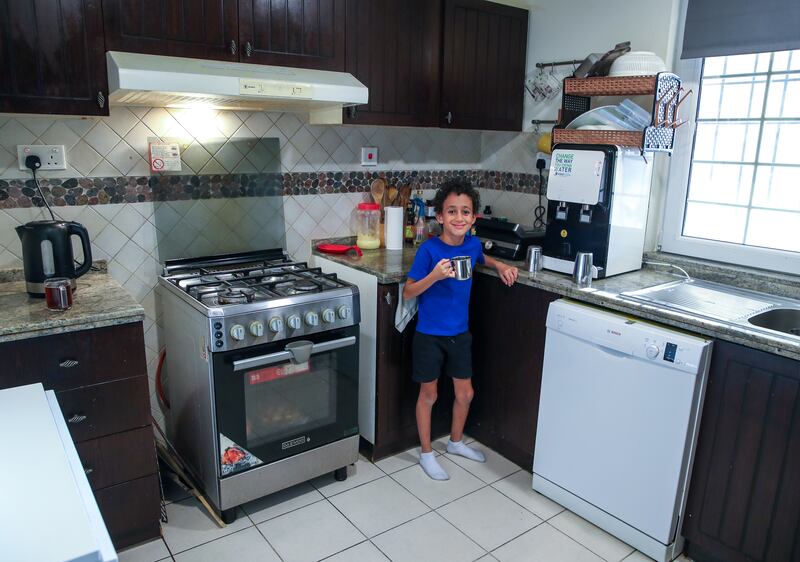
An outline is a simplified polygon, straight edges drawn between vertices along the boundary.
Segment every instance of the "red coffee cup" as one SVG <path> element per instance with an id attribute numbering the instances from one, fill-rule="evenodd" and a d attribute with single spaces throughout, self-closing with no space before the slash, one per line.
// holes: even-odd
<path id="1" fill-rule="evenodd" d="M 70 309 L 73 303 L 72 286 L 72 280 L 68 278 L 51 278 L 44 281 L 45 298 L 48 309 L 53 310 L 65 310 Z"/>

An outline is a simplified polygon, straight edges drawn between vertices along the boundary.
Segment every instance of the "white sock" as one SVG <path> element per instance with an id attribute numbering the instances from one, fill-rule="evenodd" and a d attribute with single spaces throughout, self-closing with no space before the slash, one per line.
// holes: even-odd
<path id="1" fill-rule="evenodd" d="M 485 462 L 485 456 L 482 452 L 463 443 L 463 440 L 456 442 L 448 439 L 447 452 L 449 453 L 459 455 L 478 462 Z"/>
<path id="2" fill-rule="evenodd" d="M 449 480 L 449 476 L 445 470 L 441 466 L 436 459 L 436 454 L 432 451 L 427 453 L 423 452 L 420 453 L 420 464 L 427 475 L 434 480 L 441 480 L 439 481 Z"/>

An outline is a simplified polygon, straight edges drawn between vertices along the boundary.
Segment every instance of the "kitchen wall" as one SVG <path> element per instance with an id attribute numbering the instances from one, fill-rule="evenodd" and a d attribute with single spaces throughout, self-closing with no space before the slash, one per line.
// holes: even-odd
<path id="1" fill-rule="evenodd" d="M 310 239 L 352 234 L 351 217 L 356 204 L 366 198 L 372 171 L 360 165 L 360 146 L 378 146 L 380 165 L 374 169 L 392 182 L 404 182 L 413 177 L 424 188 L 431 188 L 453 174 L 463 175 L 481 187 L 482 198 L 493 206 L 495 214 L 531 224 L 534 202 L 533 177 L 486 168 L 493 146 L 477 131 L 355 126 L 310 126 L 304 118 L 289 114 L 177 110 L 158 108 L 113 108 L 109 118 L 65 118 L 45 116 L 0 115 L 0 267 L 21 266 L 21 248 L 13 226 L 46 217 L 28 171 L 17 170 L 16 149 L 17 144 L 65 144 L 69 170 L 40 173 L 42 187 L 60 218 L 84 223 L 90 233 L 94 258 L 108 260 L 110 274 L 142 304 L 146 312 L 145 335 L 148 370 L 152 383 L 161 346 L 159 293 L 156 280 L 164 259 L 283 246 L 297 260 L 307 260 Z M 151 176 L 146 160 L 149 140 L 161 138 L 181 143 L 183 171 L 170 175 Z M 153 411 L 159 419 L 162 413 L 152 392 Z"/>

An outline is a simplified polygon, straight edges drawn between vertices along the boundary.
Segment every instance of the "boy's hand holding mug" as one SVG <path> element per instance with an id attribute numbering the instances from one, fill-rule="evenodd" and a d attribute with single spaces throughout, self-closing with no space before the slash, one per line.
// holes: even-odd
<path id="1" fill-rule="evenodd" d="M 451 260 L 447 258 L 440 260 L 434 268 L 431 273 L 435 281 L 439 281 L 447 278 L 451 278 L 455 276 L 455 272 L 452 266 Z"/>

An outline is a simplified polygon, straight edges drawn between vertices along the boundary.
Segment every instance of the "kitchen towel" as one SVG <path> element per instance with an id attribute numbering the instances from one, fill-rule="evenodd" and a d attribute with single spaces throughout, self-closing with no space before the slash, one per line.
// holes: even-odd
<path id="1" fill-rule="evenodd" d="M 403 244 L 404 209 L 401 207 L 385 207 L 385 245 L 387 250 L 402 250 Z"/>
<path id="2" fill-rule="evenodd" d="M 403 290 L 405 283 L 399 283 L 398 300 L 398 304 L 395 319 L 395 327 L 399 332 L 403 332 L 406 327 L 416 314 L 418 307 L 417 297 L 407 300 L 403 298 Z"/>

